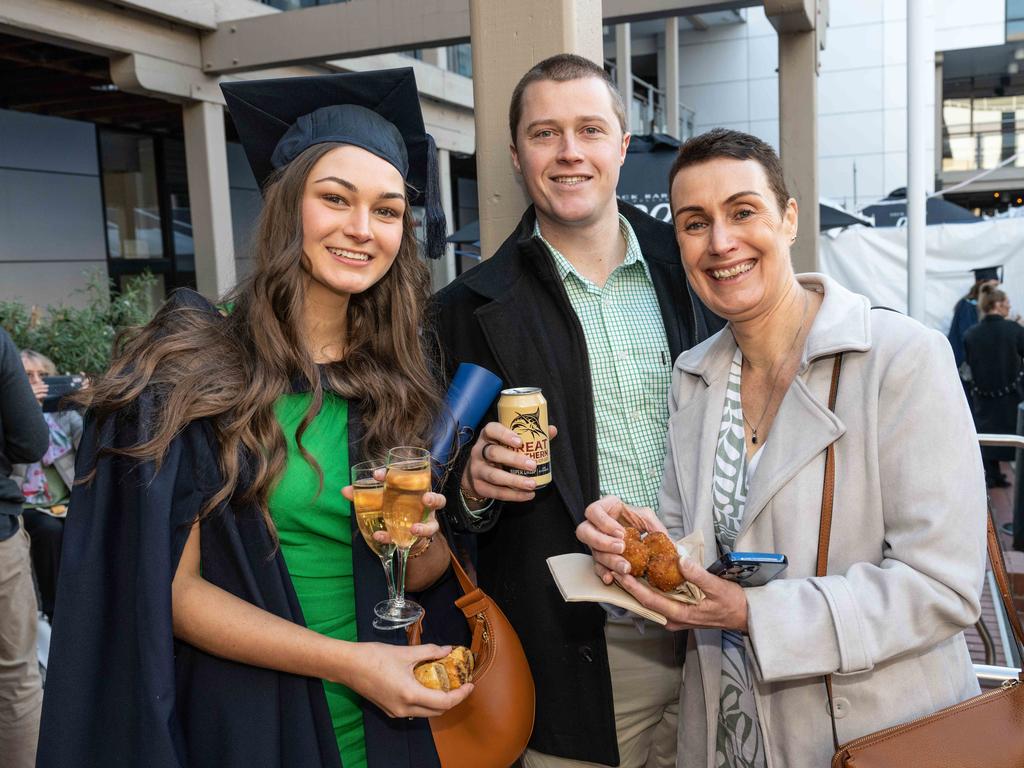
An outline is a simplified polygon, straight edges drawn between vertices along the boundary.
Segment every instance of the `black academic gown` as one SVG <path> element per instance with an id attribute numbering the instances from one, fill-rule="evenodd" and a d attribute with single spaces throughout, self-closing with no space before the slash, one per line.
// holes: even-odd
<path id="1" fill-rule="evenodd" d="M 96 452 L 99 445 L 135 445 L 139 419 L 133 416 L 97 427 L 89 417 L 79 452 L 79 471 L 96 465 L 96 476 L 90 484 L 75 486 L 66 531 L 46 686 L 37 766 L 43 768 L 336 768 L 341 764 L 321 681 L 217 658 L 172 637 L 170 585 L 192 520 L 220 482 L 214 433 L 206 421 L 194 421 L 173 441 L 161 467 Z M 202 572 L 204 579 L 276 615 L 303 625 L 302 613 L 280 551 L 275 549 L 261 515 L 254 506 L 234 504 L 220 509 L 201 523 Z M 370 768 L 439 768 L 427 720 L 391 719 L 371 703 L 364 703 L 364 727 Z M 381 565 L 356 531 L 353 514 L 353 554 L 359 641 L 405 643 L 404 632 L 380 632 L 372 629 L 373 605 L 387 596 Z M 423 641 L 465 642 L 466 623 L 453 607 L 458 583 L 449 575 L 420 598 L 430 614 Z M 358 414 L 350 417 L 350 456 L 358 460 Z M 140 414 L 154 406 L 149 394 L 139 399 Z"/>

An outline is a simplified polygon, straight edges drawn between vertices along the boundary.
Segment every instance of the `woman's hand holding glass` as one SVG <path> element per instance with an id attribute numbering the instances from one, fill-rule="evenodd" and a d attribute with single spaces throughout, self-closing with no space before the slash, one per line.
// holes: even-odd
<path id="1" fill-rule="evenodd" d="M 595 571 L 605 584 L 617 583 L 646 607 L 667 617 L 669 631 L 696 627 L 730 629 L 747 632 L 747 601 L 742 587 L 712 574 L 696 563 L 680 558 L 678 565 L 683 577 L 704 591 L 705 598 L 699 605 L 688 605 L 667 597 L 629 574 L 629 563 L 621 556 L 624 549 L 624 524 L 651 532 L 667 532 L 665 526 L 650 509 L 632 507 L 613 496 L 606 496 L 591 504 L 585 512 L 586 520 L 578 526 L 576 534 L 578 539 L 590 548 L 595 562 Z"/>
<path id="2" fill-rule="evenodd" d="M 368 546 L 380 557 L 387 581 L 388 599 L 376 604 L 374 627 L 384 630 L 397 629 L 413 624 L 420 616 L 413 608 L 404 615 L 395 612 L 397 596 L 393 565 L 396 546 L 384 520 L 384 496 L 387 473 L 387 462 L 383 460 L 371 460 L 354 465 L 351 470 L 352 484 L 342 489 L 343 496 L 353 504 L 359 528 Z M 416 541 L 409 550 L 409 556 L 414 557 L 426 547 L 440 528 L 434 512 L 445 507 L 446 500 L 443 495 L 427 491 L 421 498 L 423 508 L 427 510 L 427 518 L 410 526 L 408 532 Z"/>

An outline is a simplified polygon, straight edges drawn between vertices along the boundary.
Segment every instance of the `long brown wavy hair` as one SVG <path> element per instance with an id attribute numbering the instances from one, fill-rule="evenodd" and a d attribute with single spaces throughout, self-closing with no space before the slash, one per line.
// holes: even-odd
<path id="1" fill-rule="evenodd" d="M 295 434 L 301 453 L 323 479 L 321 468 L 302 445 L 302 436 L 323 405 L 323 386 L 358 404 L 364 428 L 362 452 L 365 456 L 381 455 L 390 445 L 422 444 L 441 401 L 423 346 L 422 315 L 429 293 L 429 272 L 417 253 L 411 213 L 407 205 L 403 220 L 403 235 L 396 260 L 383 278 L 365 292 L 350 296 L 343 359 L 318 367 L 304 341 L 301 326 L 308 274 L 303 251 L 302 201 L 306 180 L 317 161 L 339 144 L 325 143 L 310 147 L 270 179 L 253 241 L 255 264 L 252 274 L 221 300 L 222 313 L 169 301 L 146 326 L 130 329 L 117 338 L 112 366 L 82 394 L 84 401 L 101 422 L 128 408 L 147 390 L 158 403 L 147 423 L 139 425 L 139 444 L 106 450 L 159 465 L 173 439 L 193 420 L 208 419 L 217 438 L 223 487 L 206 502 L 200 516 L 208 515 L 226 500 L 259 505 L 273 533 L 267 500 L 286 463 L 286 442 L 274 412 L 275 401 L 298 381 L 311 391 L 311 404 Z"/>

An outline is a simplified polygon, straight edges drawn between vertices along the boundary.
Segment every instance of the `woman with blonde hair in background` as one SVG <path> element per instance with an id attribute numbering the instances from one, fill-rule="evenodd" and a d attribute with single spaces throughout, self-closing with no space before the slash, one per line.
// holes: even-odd
<path id="1" fill-rule="evenodd" d="M 13 475 L 21 485 L 26 505 L 21 517 L 31 540 L 31 556 L 41 598 L 40 608 L 52 624 L 65 521 L 71 489 L 74 483 L 76 454 L 82 435 L 83 424 L 81 415 L 71 407 L 43 415 L 48 427 L 49 443 L 46 454 L 36 463 L 15 465 Z M 22 349 L 21 360 L 37 401 L 42 404 L 49 390 L 44 378 L 57 375 L 56 366 L 49 357 L 31 349 Z"/>

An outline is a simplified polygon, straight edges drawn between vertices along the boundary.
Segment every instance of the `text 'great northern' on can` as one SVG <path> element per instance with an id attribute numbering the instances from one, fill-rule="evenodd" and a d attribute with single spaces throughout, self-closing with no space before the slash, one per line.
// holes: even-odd
<path id="1" fill-rule="evenodd" d="M 517 433 L 524 443 L 517 451 L 525 454 L 535 462 L 537 468 L 533 473 L 516 468 L 508 469 L 514 474 L 534 478 L 538 488 L 548 485 L 552 479 L 550 456 L 549 428 L 547 404 L 540 388 L 534 387 L 518 387 L 502 391 L 497 405 L 499 420 L 504 426 Z"/>

